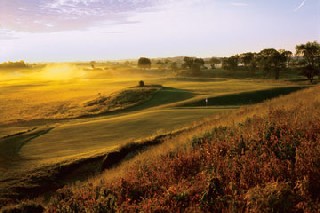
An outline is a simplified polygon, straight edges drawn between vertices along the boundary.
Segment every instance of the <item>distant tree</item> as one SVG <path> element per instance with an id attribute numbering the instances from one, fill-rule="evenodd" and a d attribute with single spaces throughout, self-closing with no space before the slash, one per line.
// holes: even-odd
<path id="1" fill-rule="evenodd" d="M 239 62 L 239 56 L 237 55 L 229 57 L 227 57 L 223 58 L 222 64 L 222 68 L 228 70 L 236 70 L 238 68 Z"/>
<path id="2" fill-rule="evenodd" d="M 209 59 L 209 63 L 212 69 L 215 69 L 217 64 L 220 64 L 221 62 L 218 58 L 214 57 L 213 57 Z"/>
<path id="3" fill-rule="evenodd" d="M 165 64 L 169 64 L 171 61 L 169 59 L 165 59 L 164 62 Z"/>
<path id="4" fill-rule="evenodd" d="M 96 61 L 91 61 L 90 64 L 93 70 L 94 68 L 95 70 L 96 62 Z"/>
<path id="5" fill-rule="evenodd" d="M 296 46 L 296 55 L 298 56 L 302 56 L 303 58 L 302 65 L 303 63 L 303 75 L 307 77 L 310 81 L 312 83 L 315 76 L 320 74 L 320 44 L 316 41 L 312 42 L 308 42 L 305 44 L 301 44 Z"/>
<path id="6" fill-rule="evenodd" d="M 192 76 L 200 76 L 201 74 L 201 64 L 199 63 L 193 63 L 191 66 L 191 72 Z"/>
<path id="7" fill-rule="evenodd" d="M 268 49 L 264 49 L 258 53 L 258 64 L 261 70 L 262 69 L 266 74 L 273 73 L 275 78 L 275 79 L 279 79 L 280 75 L 280 70 L 284 68 L 285 67 L 286 57 L 274 48 L 266 48 Z"/>
<path id="8" fill-rule="evenodd" d="M 160 65 L 164 64 L 161 60 L 159 60 L 155 63 Z"/>
<path id="9" fill-rule="evenodd" d="M 176 71 L 178 70 L 178 67 L 176 62 L 172 62 L 170 65 L 170 69 L 175 72 Z"/>
<path id="10" fill-rule="evenodd" d="M 188 56 L 184 57 L 183 61 L 184 61 L 183 67 L 184 66 L 186 68 L 192 69 L 191 68 L 191 67 L 194 61 L 194 58 L 190 57 L 186 57 Z"/>
<path id="11" fill-rule="evenodd" d="M 144 57 L 140 57 L 138 61 L 138 67 L 144 69 L 149 68 L 150 70 L 151 66 L 151 60 L 148 58 Z"/>
<path id="12" fill-rule="evenodd" d="M 0 63 L 0 68 L 10 68 L 8 69 L 13 68 L 26 68 L 28 67 L 27 64 L 25 64 L 24 60 L 22 60 L 15 62 L 10 62 L 12 61 L 5 62 L 1 64 Z"/>
<path id="13" fill-rule="evenodd" d="M 193 64 L 199 64 L 200 66 L 205 64 L 205 61 L 201 58 L 196 58 L 193 60 Z"/>
<path id="14" fill-rule="evenodd" d="M 184 64 L 182 66 L 185 68 L 189 69 L 191 71 L 191 75 L 193 76 L 197 76 L 201 75 L 201 66 L 204 66 L 205 63 L 203 59 L 202 58 L 186 57 L 188 56 L 184 57 Z"/>
<path id="15" fill-rule="evenodd" d="M 245 53 L 240 54 L 239 58 L 239 62 L 243 64 L 245 68 L 251 71 L 255 71 L 256 69 L 255 53 L 249 52 Z"/>
<path id="16" fill-rule="evenodd" d="M 139 87 L 144 87 L 145 85 L 143 80 L 140 80 L 138 83 Z"/>
<path id="17" fill-rule="evenodd" d="M 279 52 L 284 58 L 284 59 L 286 63 L 286 67 L 289 68 L 289 64 L 292 58 L 293 54 L 291 51 L 283 49 L 280 49 Z"/>

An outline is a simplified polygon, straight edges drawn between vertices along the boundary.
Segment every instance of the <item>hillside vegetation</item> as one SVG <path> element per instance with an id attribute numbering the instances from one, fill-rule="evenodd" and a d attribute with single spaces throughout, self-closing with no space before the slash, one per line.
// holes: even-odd
<path id="1" fill-rule="evenodd" d="M 318 86 L 268 101 L 262 104 L 241 108 L 235 112 L 215 120 L 209 121 L 195 130 L 169 139 L 161 145 L 120 166 L 84 183 L 64 187 L 56 192 L 47 205 L 48 212 L 104 212 L 112 210 L 123 212 L 149 211 L 166 212 L 208 212 L 258 212 L 316 212 L 320 207 L 319 199 L 320 183 L 320 96 Z"/>
<path id="2" fill-rule="evenodd" d="M 105 112 L 112 112 L 125 109 L 145 102 L 152 98 L 155 92 L 159 91 L 162 87 L 133 87 L 116 92 L 108 96 L 103 95 L 99 94 L 99 96 L 93 100 L 86 102 L 83 106 L 83 115 L 97 114 Z"/>

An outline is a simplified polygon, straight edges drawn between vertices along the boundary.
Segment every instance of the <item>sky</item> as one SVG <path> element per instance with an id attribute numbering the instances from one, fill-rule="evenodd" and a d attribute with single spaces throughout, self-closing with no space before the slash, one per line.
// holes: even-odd
<path id="1" fill-rule="evenodd" d="M 137 58 L 141 56 L 150 57 L 195 56 L 199 57 L 228 56 L 249 51 L 258 52 L 265 48 L 287 49 L 295 52 L 295 45 L 309 41 L 320 40 L 320 0 L 0 0 L 0 62 L 24 60 L 28 62 L 57 62 L 124 59 Z"/>

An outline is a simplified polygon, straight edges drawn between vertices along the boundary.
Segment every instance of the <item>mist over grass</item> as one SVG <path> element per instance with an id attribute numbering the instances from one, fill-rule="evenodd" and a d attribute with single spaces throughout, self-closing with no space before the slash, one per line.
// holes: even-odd
<path id="1" fill-rule="evenodd" d="M 24 83 L 32 84 L 51 81 L 67 81 L 85 78 L 87 73 L 74 65 L 68 64 L 49 64 L 45 65 L 38 65 L 33 68 L 13 69 L 0 69 L 0 80 L 3 84 L 1 86 L 5 85 L 10 86 L 17 86 Z"/>
<path id="2" fill-rule="evenodd" d="M 192 122 L 205 118 L 213 114 L 217 116 L 239 108 L 243 105 L 262 101 L 283 94 L 292 92 L 291 88 L 299 88 L 307 86 L 303 83 L 285 80 L 279 80 L 223 77 L 215 78 L 209 75 L 195 77 L 185 76 L 180 76 L 170 70 L 155 66 L 150 69 L 138 68 L 134 63 L 95 63 L 93 67 L 88 63 L 68 63 L 34 64 L 22 69 L 0 69 L 0 142 L 1 146 L 0 161 L 0 180 L 9 185 L 29 190 L 36 184 L 39 190 L 46 190 L 44 186 L 37 182 L 37 178 L 33 179 L 31 168 L 49 178 L 51 173 L 45 168 L 53 168 L 66 161 L 71 165 L 81 158 L 94 156 L 111 151 L 121 145 L 159 134 L 169 134 L 172 130 L 194 126 Z M 12 196 L 15 192 L 24 197 L 24 191 L 7 189 Z M 28 178 L 29 182 L 22 178 L 21 174 L 26 174 L 25 169 L 28 169 Z M 0 184 L 0 199 L 2 195 L 1 190 L 6 188 Z M 142 79 L 145 87 L 138 86 Z M 15 161 L 11 164 L 10 157 L 14 157 Z M 209 104 L 205 106 L 205 99 L 209 100 Z M 219 70 L 213 72 L 224 72 Z"/>

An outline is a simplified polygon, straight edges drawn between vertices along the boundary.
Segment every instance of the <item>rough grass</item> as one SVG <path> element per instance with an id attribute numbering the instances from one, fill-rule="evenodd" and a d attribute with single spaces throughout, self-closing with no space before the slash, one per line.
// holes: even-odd
<path id="1" fill-rule="evenodd" d="M 170 140 L 157 150 L 140 157 L 118 169 L 104 174 L 86 183 L 66 187 L 60 190 L 51 199 L 47 206 L 49 212 L 62 211 L 87 211 L 92 212 L 107 211 L 134 212 L 138 211 L 193 212 L 287 212 L 316 212 L 319 208 L 320 174 L 319 170 L 320 162 L 320 102 L 319 87 L 314 87 L 255 106 L 244 108 L 218 121 L 209 122 L 200 129 Z M 175 140 L 177 145 L 171 145 Z"/>
<path id="2" fill-rule="evenodd" d="M 81 113 L 81 116 L 96 114 L 100 114 L 106 112 L 113 112 L 126 109 L 143 103 L 151 99 L 155 93 L 162 89 L 160 87 L 134 87 L 115 92 L 109 96 L 99 94 L 98 97 L 93 100 L 89 101 L 84 104 L 84 112 Z"/>

